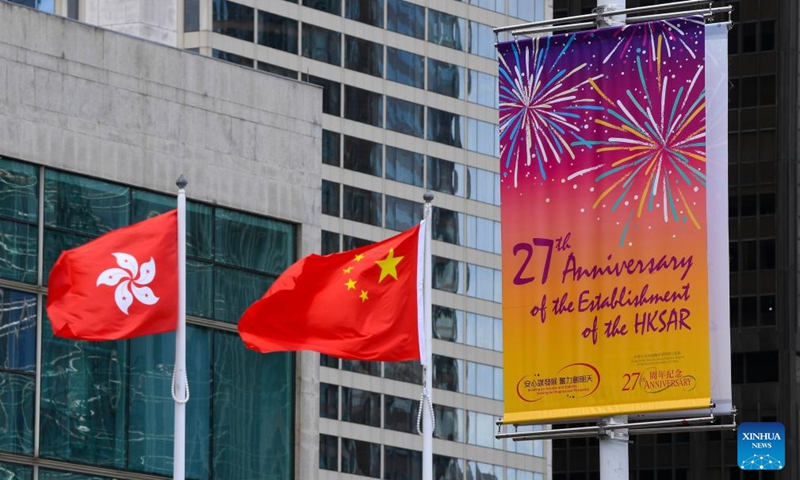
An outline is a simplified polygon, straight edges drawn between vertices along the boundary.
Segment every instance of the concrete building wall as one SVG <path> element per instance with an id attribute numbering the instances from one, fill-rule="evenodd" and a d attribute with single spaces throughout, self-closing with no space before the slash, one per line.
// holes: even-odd
<path id="1" fill-rule="evenodd" d="M 177 194 L 176 179 L 183 173 L 188 180 L 187 197 L 300 224 L 300 256 L 319 251 L 320 240 L 322 90 L 315 86 L 274 76 L 0 1 L 0 113 L 0 155 L 170 194 Z M 296 478 L 317 479 L 319 415 L 317 393 L 319 354 L 304 353 L 297 355 Z M 137 9 L 147 2 L 136 1 Z"/>
<path id="2" fill-rule="evenodd" d="M 171 46 L 176 46 L 178 26 L 178 0 L 85 0 L 82 20 L 88 23 L 119 32 L 128 34 Z"/>

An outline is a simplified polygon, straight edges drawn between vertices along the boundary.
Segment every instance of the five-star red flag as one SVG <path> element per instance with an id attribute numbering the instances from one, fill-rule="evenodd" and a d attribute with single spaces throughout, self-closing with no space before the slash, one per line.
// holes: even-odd
<path id="1" fill-rule="evenodd" d="M 420 359 L 418 284 L 423 272 L 419 247 L 421 226 L 417 226 L 398 235 L 378 243 L 350 251 L 323 256 L 310 255 L 293 264 L 276 280 L 263 297 L 249 307 L 239 321 L 238 328 L 241 338 L 249 348 L 265 353 L 281 351 L 311 350 L 345 359 L 380 361 L 400 361 Z"/>
<path id="2" fill-rule="evenodd" d="M 48 283 L 49 289 L 46 309 L 55 335 L 65 338 L 87 340 L 117 340 L 176 330 L 177 323 L 178 297 L 177 209 L 130 226 L 112 231 L 80 247 L 62 252 L 50 273 Z"/>

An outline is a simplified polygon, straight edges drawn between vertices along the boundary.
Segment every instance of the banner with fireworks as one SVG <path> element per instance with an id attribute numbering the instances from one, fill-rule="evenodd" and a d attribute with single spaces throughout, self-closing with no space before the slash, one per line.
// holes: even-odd
<path id="1" fill-rule="evenodd" d="M 523 423 L 709 407 L 710 402 L 705 69 L 704 19 L 691 17 L 570 34 L 517 40 L 499 45 L 500 144 L 501 150 L 505 423 Z"/>

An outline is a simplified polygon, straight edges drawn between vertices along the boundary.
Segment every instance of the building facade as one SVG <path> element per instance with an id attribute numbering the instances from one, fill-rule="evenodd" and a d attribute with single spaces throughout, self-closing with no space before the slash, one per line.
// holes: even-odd
<path id="1" fill-rule="evenodd" d="M 797 170 L 800 148 L 798 141 L 798 29 L 800 14 L 797 0 L 730 0 L 723 3 L 733 6 L 733 25 L 729 38 L 729 203 L 732 371 L 733 401 L 739 412 L 738 422 L 781 422 L 786 428 L 786 466 L 781 472 L 743 472 L 738 469 L 736 435 L 732 432 L 683 433 L 637 436 L 630 450 L 631 479 L 652 480 L 702 480 L 766 478 L 800 479 L 800 378 L 797 295 Z M 553 441 L 553 480 L 598 479 L 599 473 L 597 440 L 573 439 Z M 593 0 L 554 0 L 554 17 L 562 17 L 590 13 L 597 3 Z M 647 0 L 627 0 L 628 7 L 666 3 Z"/>
<path id="2" fill-rule="evenodd" d="M 206 129 L 184 134 L 228 144 L 221 159 L 208 155 L 198 164 L 182 145 L 168 146 L 185 160 L 179 163 L 190 182 L 188 195 L 198 208 L 225 209 L 255 217 L 244 222 L 289 222 L 299 245 L 293 255 L 336 252 L 375 242 L 412 226 L 422 218 L 422 195 L 429 190 L 435 192 L 433 228 L 434 380 L 434 478 L 438 480 L 541 480 L 548 474 L 547 442 L 496 441 L 496 424 L 503 411 L 496 63 L 494 27 L 543 19 L 552 8 L 548 0 L 274 0 L 98 1 L 38 1 L 15 2 L 199 54 L 171 52 L 166 58 L 151 59 L 149 49 L 161 48 L 151 42 L 119 51 L 118 66 L 129 58 L 157 83 L 186 57 L 221 65 L 213 72 L 193 67 L 178 74 L 191 92 L 234 96 L 238 107 L 253 105 L 239 84 L 256 76 L 267 78 L 268 102 L 256 105 L 270 113 L 272 101 L 288 122 L 270 121 L 270 127 L 288 132 L 266 138 L 258 126 L 241 125 L 233 108 L 209 100 L 208 112 L 223 108 L 229 120 L 207 117 L 197 122 Z M 243 446 L 252 444 L 244 433 L 202 429 L 192 438 L 191 478 L 420 479 L 422 442 L 417 432 L 422 373 L 419 363 L 377 363 L 345 361 L 306 352 L 281 357 L 285 364 L 266 366 L 249 377 L 214 370 L 196 373 L 200 399 L 206 393 L 212 406 L 198 414 L 204 419 L 239 422 L 263 407 L 281 427 L 268 428 L 259 418 L 249 424 L 259 455 L 253 459 Z M 42 447 L 43 426 L 30 425 L 31 448 L 0 454 L 5 469 L 24 472 L 59 467 L 63 479 L 108 478 L 157 478 L 167 475 L 171 452 L 126 426 L 111 431 L 109 418 L 102 438 L 115 445 L 113 462 L 88 455 L 98 450 L 89 444 L 56 456 Z M 102 162 L 84 159 L 80 168 L 16 149 L 0 150 L 14 168 L 33 168 L 46 193 L 50 169 L 111 182 L 111 187 L 171 195 L 174 174 L 160 166 L 164 154 L 146 163 L 158 171 L 152 176 L 137 168 L 122 176 Z M 210 328 L 212 337 L 233 331 L 237 311 L 258 297 L 283 264 L 277 263 L 264 270 L 246 262 L 247 273 L 267 275 L 229 285 L 228 297 L 215 291 L 205 309 L 190 311 L 189 324 L 194 329 Z M 321 111 L 310 123 L 322 126 L 316 151 L 303 150 L 292 111 L 294 101 L 304 109 L 321 90 Z M 46 292 L 46 272 L 52 261 L 45 248 L 42 261 L 25 264 L 24 270 L 38 266 L 34 282 L 2 277 L 3 286 L 35 295 L 40 306 Z M 202 392 L 208 378 L 212 389 L 229 378 L 272 385 L 267 391 Z M 197 288 L 222 288 L 228 281 L 198 258 L 198 269 L 211 268 Z M 160 374 L 153 382 L 168 382 L 169 352 L 166 358 L 146 359 Z M 133 126 L 164 131 L 148 122 L 172 120 L 168 113 L 143 117 Z M 20 374 L 43 384 L 45 369 L 28 363 Z M 251 163 L 230 165 L 231 151 L 256 153 Z M 47 232 L 51 222 L 44 213 L 26 225 Z M 265 247 L 262 233 L 241 234 L 240 242 L 252 234 L 251 250 Z M 127 396 L 140 402 L 132 417 L 148 419 L 137 390 Z M 153 413 L 163 443 L 170 426 Z M 216 401 L 241 394 L 241 404 L 215 406 Z M 33 23 L 56 21 L 51 16 L 29 11 Z M 264 175 L 282 185 L 274 191 L 259 184 Z M 214 178 L 210 195 L 193 178 Z M 45 420 L 44 411 L 34 403 L 29 418 Z M 303 89 L 279 76 L 319 85 Z M 48 325 L 38 316 L 39 336 L 45 339 Z M 128 371 L 143 361 L 128 354 Z M 226 227 L 211 226 L 215 243 Z M 216 57 L 239 66 L 210 61 L 202 56 Z M 242 127 L 254 138 L 238 140 Z M 231 360 L 239 366 L 251 361 L 249 357 Z M 137 341 L 122 342 L 127 353 Z M 170 398 L 162 392 L 163 414 Z M 139 375 L 137 388 L 151 380 Z M 228 175 L 228 167 L 239 169 L 240 175 Z M 49 209 L 45 193 L 39 209 Z M 223 259 L 222 267 L 242 266 Z M 266 380 L 270 371 L 283 381 Z M 158 151 L 164 139 L 150 141 Z M 0 3 L 8 12 L 23 10 Z M 80 437 L 81 423 L 70 430 Z M 271 401 L 284 406 L 274 413 Z M 207 164 L 218 168 L 204 175 Z M 132 213 L 122 223 L 140 218 Z M 291 467 L 283 462 L 291 451 Z M 299 188 L 303 195 L 286 196 Z M 138 434 L 140 446 L 130 444 Z M 18 38 L 33 41 L 21 31 Z"/>
<path id="3" fill-rule="evenodd" d="M 174 351 L 174 333 L 113 342 L 79 342 L 54 337 L 44 309 L 49 271 L 61 251 L 81 244 L 101 234 L 175 208 L 178 176 L 183 173 L 189 181 L 187 222 L 188 370 L 191 399 L 187 407 L 187 479 L 304 478 L 303 463 L 295 459 L 295 442 L 318 434 L 304 418 L 300 379 L 305 369 L 318 367 L 293 354 L 261 355 L 245 349 L 234 327 L 239 315 L 284 269 L 302 255 L 318 249 L 320 238 L 321 89 L 309 84 L 268 75 L 0 1 L 0 156 L 0 479 L 97 479 L 172 478 L 173 410 L 170 388 Z"/>

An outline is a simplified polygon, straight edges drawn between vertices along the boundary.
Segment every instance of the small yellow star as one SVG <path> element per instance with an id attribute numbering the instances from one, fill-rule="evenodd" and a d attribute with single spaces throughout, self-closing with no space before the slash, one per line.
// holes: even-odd
<path id="1" fill-rule="evenodd" d="M 354 268 L 353 266 L 349 266 L 348 268 L 343 269 L 343 273 L 345 274 L 349 274 L 352 270 Z"/>
<path id="2" fill-rule="evenodd" d="M 374 262 L 379 265 L 381 269 L 379 280 L 379 284 L 387 275 L 392 277 L 397 281 L 397 273 L 396 268 L 399 263 L 404 257 L 402 256 L 398 257 L 394 257 L 394 252 L 391 248 L 386 258 L 382 260 Z"/>
<path id="3" fill-rule="evenodd" d="M 364 258 L 364 255 L 362 254 L 358 254 L 356 255 L 355 256 L 354 261 L 359 262 Z"/>
<path id="4" fill-rule="evenodd" d="M 362 301 L 362 303 L 366 301 L 368 298 L 368 293 L 366 290 L 362 290 L 360 297 Z"/>
<path id="5" fill-rule="evenodd" d="M 354 279 L 349 279 L 347 283 L 345 284 L 348 290 L 355 289 L 356 281 L 352 280 Z"/>

